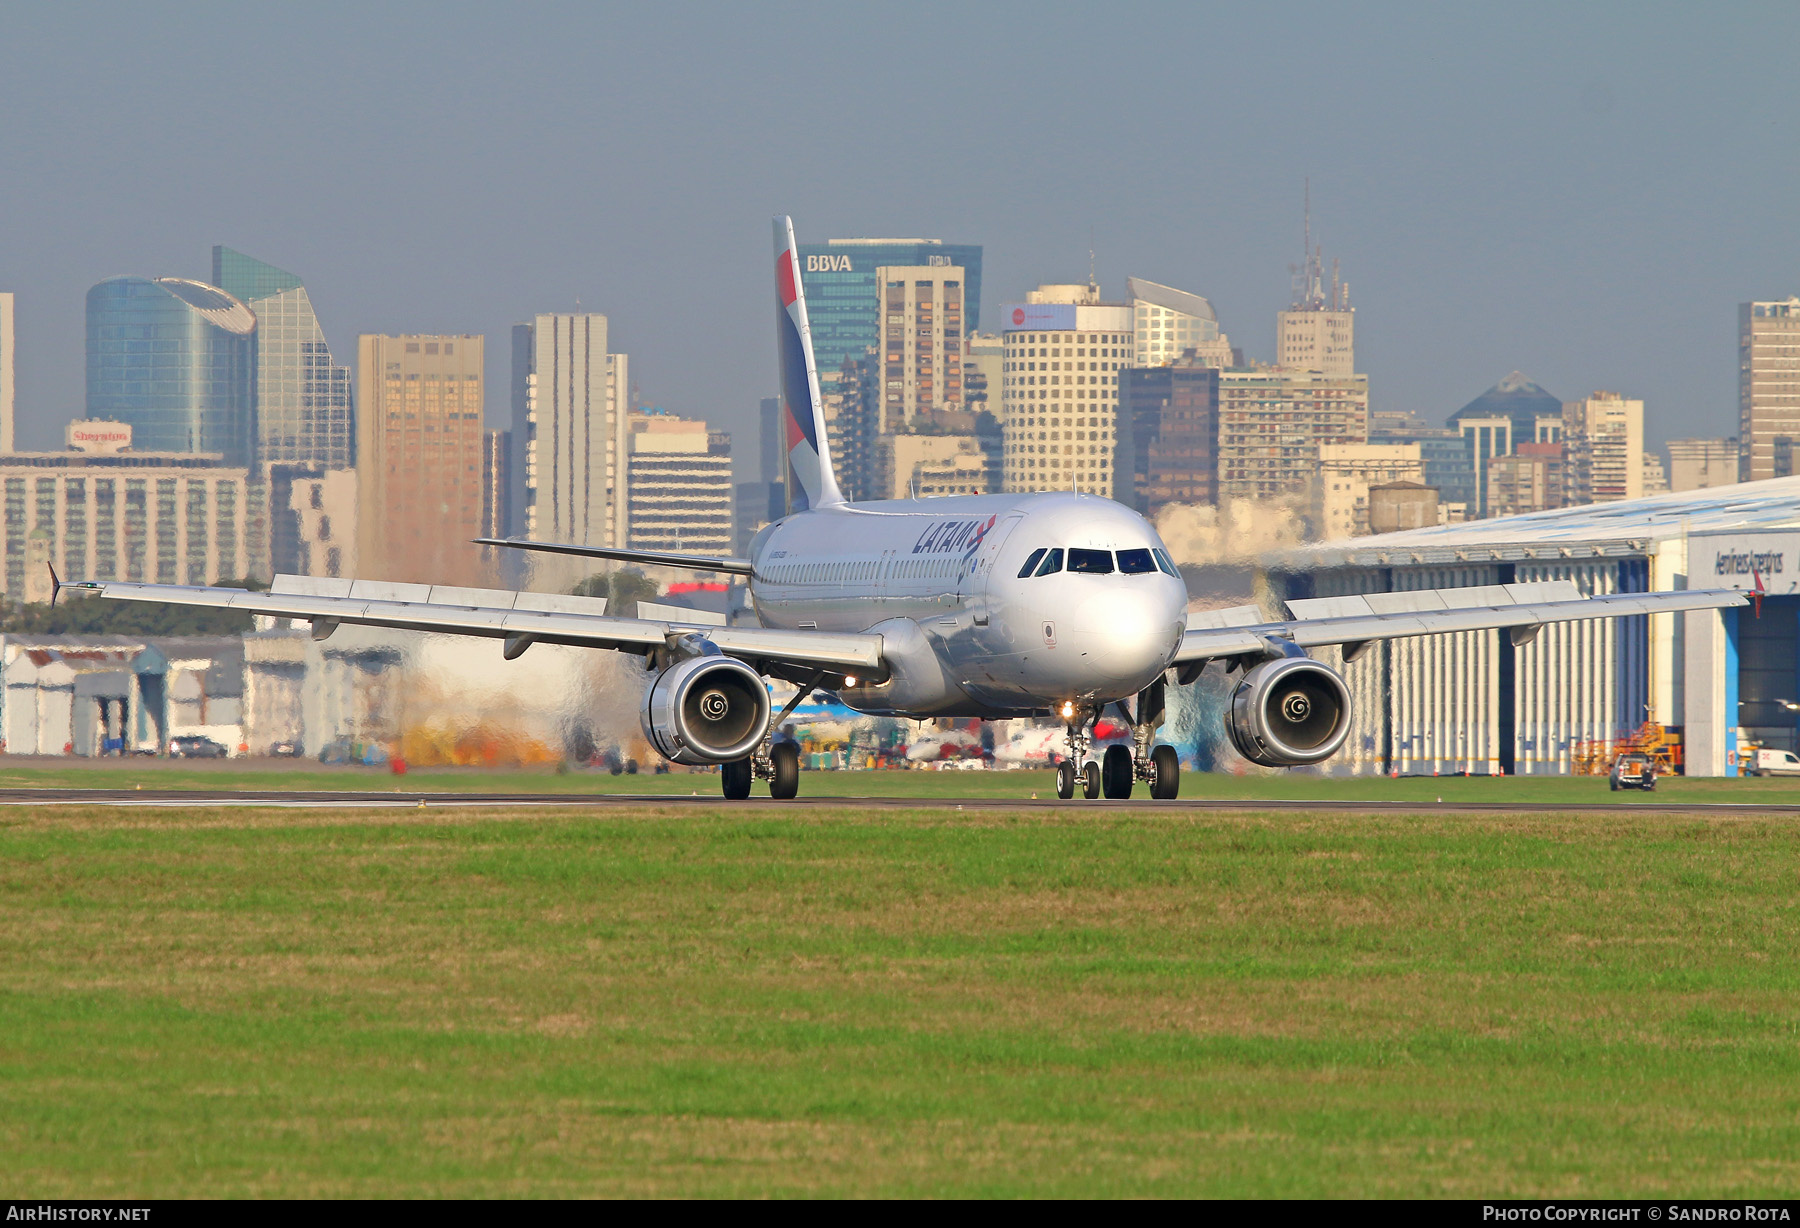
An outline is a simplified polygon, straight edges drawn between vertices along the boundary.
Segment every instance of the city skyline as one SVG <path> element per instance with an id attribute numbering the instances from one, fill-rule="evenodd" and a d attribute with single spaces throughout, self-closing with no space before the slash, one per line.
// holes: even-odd
<path id="1" fill-rule="evenodd" d="M 879 104 L 810 82 L 791 95 L 770 86 L 763 65 L 776 42 L 853 51 L 877 36 L 873 15 L 794 9 L 676 24 L 624 10 L 543 12 L 517 20 L 458 10 L 421 25 L 403 7 L 374 14 L 354 45 L 338 46 L 352 10 L 326 8 L 302 22 L 268 13 L 224 24 L 205 13 L 118 13 L 76 39 L 69 16 L 46 10 L 14 18 L 0 56 L 0 102 L 15 119 L 0 136 L 0 214 L 0 287 L 18 293 L 20 446 L 50 447 L 80 404 L 80 292 L 110 275 L 206 277 L 202 254 L 219 242 L 301 272 L 319 305 L 333 353 L 349 354 L 359 333 L 456 332 L 500 338 L 513 321 L 547 310 L 606 312 L 649 399 L 743 434 L 772 385 L 761 230 L 770 211 L 793 211 L 803 243 L 858 235 L 931 235 L 985 246 L 983 315 L 1041 282 L 1085 281 L 1090 246 L 1107 299 L 1132 275 L 1206 295 L 1246 356 L 1269 359 L 1300 251 L 1302 182 L 1311 177 L 1314 229 L 1357 290 L 1359 366 L 1370 374 L 1372 405 L 1438 420 L 1515 367 L 1566 397 L 1603 386 L 1646 401 L 1650 440 L 1734 430 L 1736 304 L 1794 293 L 1800 221 L 1789 208 L 1800 170 L 1765 151 L 1792 145 L 1796 118 L 1779 108 L 1742 123 L 1741 84 L 1777 72 L 1778 27 L 1800 28 L 1790 9 L 1735 9 L 1698 28 L 1628 9 L 1442 14 L 1400 23 L 1401 10 L 1263 16 L 1130 10 L 1093 32 L 1071 10 L 997 8 L 956 17 L 992 60 L 980 75 L 924 58 L 918 71 L 958 85 L 924 110 L 919 152 L 888 152 L 872 177 L 845 173 L 842 156 L 795 159 L 795 150 L 851 146 L 878 121 Z M 1050 99 L 1021 113 L 1015 99 L 1035 58 L 1079 43 L 1096 69 L 1135 68 L 1113 112 Z M 142 90 L 161 51 L 202 62 L 239 104 L 196 129 L 176 98 Z M 1285 63 L 1330 62 L 1329 86 L 1299 87 L 1273 61 L 1221 56 L 1192 98 L 1174 68 L 1183 46 L 1266 45 L 1279 34 Z M 1200 152 L 1170 155 L 1138 119 L 1178 96 L 1217 130 Z M 295 99 L 256 89 L 254 45 L 291 44 L 315 74 Z M 668 47 L 677 39 L 682 57 L 615 55 L 609 75 L 570 71 L 597 48 Z M 366 73 L 373 50 L 402 29 L 420 53 L 395 73 Z M 493 69 L 478 88 L 449 90 L 445 68 L 470 63 Z M 524 125 L 551 97 L 588 121 Z M 393 128 L 418 128 L 417 143 L 390 157 Z M 1322 124 L 1309 99 L 1329 87 L 1334 110 Z M 1087 148 L 1079 177 L 1053 151 Z M 503 345 L 495 344 L 487 380 L 505 380 Z M 680 326 L 696 304 L 707 308 L 706 329 Z M 108 187 L 122 175 L 147 187 L 122 196 Z M 486 424 L 503 426 L 507 406 L 489 401 Z"/>

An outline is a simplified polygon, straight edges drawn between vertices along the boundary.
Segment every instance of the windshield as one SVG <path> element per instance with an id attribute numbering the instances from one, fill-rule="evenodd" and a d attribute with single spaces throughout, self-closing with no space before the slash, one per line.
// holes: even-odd
<path id="1" fill-rule="evenodd" d="M 1149 548 L 1117 551 L 1118 569 L 1124 574 L 1141 574 L 1156 571 L 1157 566 Z"/>
<path id="2" fill-rule="evenodd" d="M 1082 574 L 1111 574 L 1114 569 L 1111 551 L 1077 548 L 1068 551 L 1070 572 Z"/>

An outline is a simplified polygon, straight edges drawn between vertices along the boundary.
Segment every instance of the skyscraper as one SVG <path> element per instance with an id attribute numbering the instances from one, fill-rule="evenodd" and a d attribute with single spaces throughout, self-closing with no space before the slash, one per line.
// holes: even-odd
<path id="1" fill-rule="evenodd" d="M 15 295 L 9 292 L 0 292 L 0 453 L 10 453 L 16 450 L 15 433 L 16 409 L 15 405 L 16 385 L 15 375 L 16 341 L 14 313 L 15 307 Z"/>
<path id="2" fill-rule="evenodd" d="M 1115 498 L 1115 487 L 1127 504 L 1135 500 L 1129 463 L 1120 479 L 1114 466 L 1118 440 L 1119 372 L 1133 365 L 1133 311 L 1128 304 L 1099 304 L 1097 290 L 1078 287 L 1040 287 L 1027 303 L 1005 305 L 1006 366 L 1003 421 L 1005 490 L 1016 492 L 1078 488 Z"/>
<path id="3" fill-rule="evenodd" d="M 1638 498 L 1643 494 L 1644 406 L 1641 400 L 1627 399 L 1610 392 L 1598 391 L 1581 400 L 1565 403 L 1564 415 L 1569 501 L 1576 505 Z"/>
<path id="4" fill-rule="evenodd" d="M 800 244 L 798 251 L 816 366 L 822 384 L 835 381 L 846 359 L 858 360 L 879 347 L 884 338 L 878 270 L 883 267 L 910 266 L 957 267 L 963 270 L 966 329 L 972 332 L 979 326 L 982 248 L 978 245 L 951 245 L 935 239 L 832 239 L 823 244 Z"/>
<path id="5" fill-rule="evenodd" d="M 1309 490 L 1322 445 L 1368 442 L 1368 388 L 1366 375 L 1328 376 L 1321 373 L 1258 366 L 1226 370 L 1219 373 L 1219 498 L 1261 499 L 1304 494 Z"/>
<path id="6" fill-rule="evenodd" d="M 480 549 L 471 542 L 481 532 L 484 464 L 483 391 L 484 338 L 478 336 L 360 336 L 356 396 L 358 406 L 358 566 L 369 579 L 476 586 L 484 581 Z"/>
<path id="7" fill-rule="evenodd" d="M 953 265 L 931 266 L 880 266 L 876 273 L 881 295 L 882 343 L 877 369 L 880 428 L 884 433 L 913 428 L 936 412 L 960 412 L 965 407 L 962 364 L 965 341 L 964 269 Z"/>
<path id="8" fill-rule="evenodd" d="M 1325 279 L 1322 249 L 1311 242 L 1309 209 L 1304 263 L 1296 272 L 1293 300 L 1288 310 L 1278 313 L 1278 366 L 1291 369 L 1317 372 L 1333 376 L 1348 376 L 1354 373 L 1354 309 L 1350 306 L 1348 285 L 1338 278 L 1335 260 L 1329 286 Z"/>
<path id="9" fill-rule="evenodd" d="M 1203 297 L 1139 278 L 1127 278 L 1127 285 L 1134 312 L 1136 363 L 1143 368 L 1162 366 L 1175 361 L 1190 349 L 1208 365 L 1221 368 L 1232 365 L 1229 339 L 1222 334 L 1212 304 Z"/>
<path id="10" fill-rule="evenodd" d="M 1199 362 L 1187 361 L 1124 371 L 1120 388 L 1119 492 L 1124 496 L 1126 460 L 1131 461 L 1131 506 L 1152 519 L 1168 504 L 1212 505 L 1217 502 L 1218 458 L 1219 367 Z"/>
<path id="11" fill-rule="evenodd" d="M 516 464 L 511 480 L 517 495 L 511 522 L 513 534 L 535 540 L 622 547 L 627 535 L 626 425 L 629 408 L 629 371 L 627 355 L 608 353 L 608 320 L 602 314 L 541 314 L 514 328 L 512 449 Z"/>
<path id="12" fill-rule="evenodd" d="M 133 427 L 135 446 L 144 451 L 217 453 L 232 465 L 251 465 L 255 458 L 255 314 L 240 299 L 216 287 L 178 278 L 115 277 L 95 285 L 87 294 L 87 417 L 128 423 Z"/>
<path id="13" fill-rule="evenodd" d="M 629 532 L 620 545 L 632 549 L 682 552 L 712 556 L 729 555 L 732 548 L 733 507 L 729 435 L 709 431 L 705 422 L 656 411 L 628 413 Z"/>
<path id="14" fill-rule="evenodd" d="M 212 253 L 213 283 L 242 301 L 255 313 L 257 460 L 264 462 L 284 462 L 315 466 L 322 471 L 354 467 L 356 434 L 350 371 L 335 364 L 301 278 L 224 246 L 214 246 Z"/>
<path id="15" fill-rule="evenodd" d="M 1795 441 L 1800 439 L 1800 296 L 1783 301 L 1746 302 L 1739 306 L 1740 405 L 1740 481 L 1749 481 L 1786 476 L 1798 473 L 1793 456 Z"/>

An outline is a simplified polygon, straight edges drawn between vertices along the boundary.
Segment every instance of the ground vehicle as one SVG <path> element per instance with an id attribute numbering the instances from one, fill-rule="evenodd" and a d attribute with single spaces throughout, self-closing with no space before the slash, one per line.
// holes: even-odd
<path id="1" fill-rule="evenodd" d="M 1656 784 L 1656 766 L 1650 754 L 1637 751 L 1630 751 L 1620 755 L 1615 759 L 1610 775 L 1609 786 L 1614 792 L 1623 788 L 1638 788 L 1652 792 Z"/>
<path id="2" fill-rule="evenodd" d="M 1747 766 L 1748 774 L 1756 776 L 1785 775 L 1800 775 L 1800 757 L 1792 751 L 1757 748 Z"/>
<path id="3" fill-rule="evenodd" d="M 197 735 L 176 736 L 169 741 L 169 757 L 192 758 L 226 758 L 229 752 L 225 746 L 210 738 Z"/>
<path id="4" fill-rule="evenodd" d="M 303 752 L 299 744 L 293 741 L 280 741 L 273 744 L 270 749 L 269 754 L 275 757 L 299 757 Z"/>

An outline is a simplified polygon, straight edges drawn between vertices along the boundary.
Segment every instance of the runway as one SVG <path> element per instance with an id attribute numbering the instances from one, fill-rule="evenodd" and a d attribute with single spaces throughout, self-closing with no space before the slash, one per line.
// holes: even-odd
<path id="1" fill-rule="evenodd" d="M 763 796 L 729 803 L 712 791 L 691 796 L 664 794 L 548 794 L 376 791 L 295 791 L 0 788 L 0 806 L 245 807 L 293 809 L 357 809 L 511 807 L 623 810 L 700 808 L 766 812 L 839 809 L 977 811 L 1054 811 L 1070 813 L 1286 812 L 1527 814 L 1618 813 L 1729 816 L 1800 815 L 1800 803 L 1686 803 L 1645 800 L 1592 803 L 1348 801 L 1331 800 L 1213 799 L 1094 801 L 1047 798 L 992 798 L 804 797 L 780 802 Z"/>

